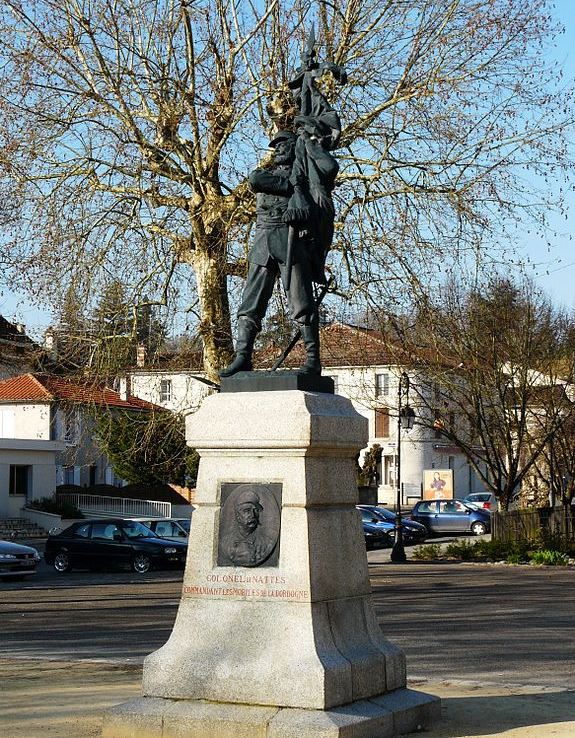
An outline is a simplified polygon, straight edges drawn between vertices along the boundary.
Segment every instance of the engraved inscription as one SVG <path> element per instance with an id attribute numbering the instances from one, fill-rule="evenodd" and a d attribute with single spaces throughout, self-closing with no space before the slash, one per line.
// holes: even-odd
<path id="1" fill-rule="evenodd" d="M 279 545 L 281 494 L 281 484 L 241 483 L 222 484 L 221 493 L 222 507 L 220 521 L 217 566 L 253 567 L 262 566 L 277 566 L 279 559 Z"/>

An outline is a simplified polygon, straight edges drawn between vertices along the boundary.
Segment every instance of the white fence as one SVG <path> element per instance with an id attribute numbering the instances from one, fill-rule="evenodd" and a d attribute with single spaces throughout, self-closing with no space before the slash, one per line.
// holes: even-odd
<path id="1" fill-rule="evenodd" d="M 116 497 L 101 496 L 77 493 L 63 493 L 61 497 L 77 507 L 83 514 L 103 516 L 126 517 L 172 517 L 172 503 L 150 500 L 144 500 Z"/>

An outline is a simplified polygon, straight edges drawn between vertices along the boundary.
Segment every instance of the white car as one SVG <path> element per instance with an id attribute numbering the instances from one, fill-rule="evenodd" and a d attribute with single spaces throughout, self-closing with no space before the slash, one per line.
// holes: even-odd
<path id="1" fill-rule="evenodd" d="M 467 505 L 476 509 L 490 510 L 488 511 L 493 512 L 498 510 L 497 500 L 493 494 L 488 492 L 481 492 L 479 493 L 472 493 L 466 496 L 462 501 Z"/>

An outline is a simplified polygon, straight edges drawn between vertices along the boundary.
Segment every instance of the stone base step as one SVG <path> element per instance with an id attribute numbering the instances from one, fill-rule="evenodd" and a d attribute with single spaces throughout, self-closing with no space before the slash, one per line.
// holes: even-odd
<path id="1" fill-rule="evenodd" d="M 183 736 L 210 738 L 307 738 L 391 738 L 427 728 L 440 719 L 440 701 L 438 697 L 408 689 L 401 689 L 366 700 L 361 700 L 325 711 L 210 702 L 141 697 L 118 706 L 104 715 L 102 738 L 177 738 Z"/>

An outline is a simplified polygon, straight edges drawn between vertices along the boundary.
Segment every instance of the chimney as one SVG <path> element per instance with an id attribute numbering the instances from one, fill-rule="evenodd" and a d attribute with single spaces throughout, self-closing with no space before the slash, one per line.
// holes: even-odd
<path id="1" fill-rule="evenodd" d="M 142 344 L 138 344 L 136 351 L 136 367 L 141 368 L 145 366 L 147 356 L 146 347 Z"/>
<path id="2" fill-rule="evenodd" d="M 55 332 L 52 326 L 49 326 L 44 334 L 44 347 L 53 359 L 57 357 L 57 337 Z"/>
<path id="3" fill-rule="evenodd" d="M 128 401 L 131 393 L 131 383 L 129 375 L 124 375 L 119 378 L 119 385 L 118 392 L 120 399 L 124 401 Z"/>

